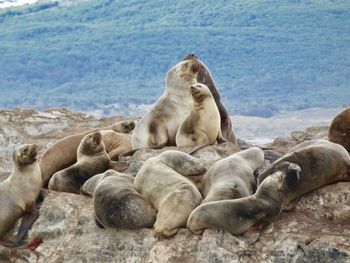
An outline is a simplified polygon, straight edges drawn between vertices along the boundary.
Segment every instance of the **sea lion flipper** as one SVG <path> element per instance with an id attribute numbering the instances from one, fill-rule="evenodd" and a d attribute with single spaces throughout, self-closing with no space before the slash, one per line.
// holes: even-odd
<path id="1" fill-rule="evenodd" d="M 208 143 L 202 143 L 204 144 L 200 144 L 194 147 L 188 154 L 191 155 L 198 151 L 199 150 L 209 145 Z"/>
<path id="2" fill-rule="evenodd" d="M 121 162 L 114 161 L 110 161 L 110 169 L 112 169 L 118 172 L 121 172 L 126 170 L 129 166 L 128 164 Z"/>
<path id="3" fill-rule="evenodd" d="M 206 172 L 206 168 L 203 166 L 201 162 L 194 157 L 185 153 L 178 151 L 167 151 L 158 156 L 160 157 L 159 158 L 164 164 L 178 172 L 180 174 L 187 177 L 189 176 L 200 175 L 204 174 Z"/>
<path id="4" fill-rule="evenodd" d="M 281 164 L 283 162 L 291 162 L 299 164 L 298 163 L 298 159 L 296 153 L 297 152 L 292 152 L 285 155 L 278 159 L 269 166 L 259 174 L 258 182 L 259 186 L 262 182 L 262 181 L 266 179 L 266 177 L 275 172 L 276 170 L 277 165 Z"/>
<path id="5" fill-rule="evenodd" d="M 22 240 L 28 231 L 32 226 L 39 216 L 39 211 L 37 208 L 35 203 L 32 203 L 27 209 L 24 215 L 23 216 L 20 227 L 19 228 L 18 233 L 16 237 L 14 242 L 19 245 Z"/>
<path id="6" fill-rule="evenodd" d="M 222 129 L 219 129 L 217 137 L 217 143 L 220 144 L 227 142 L 227 141 L 223 136 L 221 130 Z"/>

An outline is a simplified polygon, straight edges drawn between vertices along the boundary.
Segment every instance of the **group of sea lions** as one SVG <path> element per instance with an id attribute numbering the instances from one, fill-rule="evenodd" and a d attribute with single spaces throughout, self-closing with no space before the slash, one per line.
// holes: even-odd
<path id="1" fill-rule="evenodd" d="M 42 187 L 47 187 L 51 190 L 90 195 L 93 199 L 96 225 L 105 228 L 110 227 L 132 229 L 153 227 L 156 237 L 168 237 L 176 234 L 180 228 L 187 226 L 194 234 L 201 234 L 205 228 L 225 229 L 234 235 L 241 235 L 253 226 L 265 226 L 280 214 L 283 209 L 287 209 L 301 196 L 317 188 L 339 181 L 348 181 L 350 177 L 350 107 L 338 114 L 331 124 L 329 132 L 329 140 L 319 140 L 307 141 L 295 146 L 286 154 L 264 168 L 265 153 L 260 147 L 250 147 L 217 161 L 208 168 L 192 154 L 205 146 L 228 141 L 236 145 L 237 141 L 228 112 L 220 100 L 220 96 L 212 77 L 206 65 L 191 53 L 185 59 L 174 66 L 167 73 L 165 91 L 144 117 L 135 124 L 134 120 L 122 121 L 110 126 L 65 137 L 58 141 L 44 153 L 39 162 L 37 158 L 37 149 L 35 145 L 23 145 L 13 153 L 13 171 L 6 180 L 0 183 L 0 239 L 4 236 L 18 218 L 23 217 L 18 234 L 13 240 L 0 240 L 0 245 L 17 246 L 38 216 L 36 201 Z M 135 176 L 123 173 L 128 166 L 121 156 L 131 155 L 138 150 L 150 148 L 159 149 L 170 145 L 172 148 L 146 160 Z M 176 149 L 187 149 L 191 148 L 187 153 Z"/>

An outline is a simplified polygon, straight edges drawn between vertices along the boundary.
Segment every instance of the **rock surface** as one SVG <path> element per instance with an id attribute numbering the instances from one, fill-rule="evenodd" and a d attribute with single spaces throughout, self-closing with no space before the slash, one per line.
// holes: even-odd
<path id="1" fill-rule="evenodd" d="M 86 196 L 43 190 L 44 200 L 41 205 L 40 216 L 31 229 L 26 240 L 30 241 L 39 236 L 43 236 L 43 242 L 34 251 L 24 248 L 11 249 L 0 247 L 0 260 L 15 262 L 350 262 L 350 182 L 341 182 L 317 190 L 302 197 L 295 209 L 283 213 L 263 231 L 258 241 L 253 245 L 249 245 L 243 236 L 236 237 L 227 232 L 219 230 L 205 230 L 202 235 L 193 235 L 188 229 L 182 229 L 174 237 L 166 239 L 158 239 L 154 237 L 152 229 L 129 230 L 111 229 L 100 229 L 94 224 L 92 199 Z M 3 146 L 1 150 L 1 171 L 4 177 L 11 170 L 10 157 L 13 149 L 24 142 L 37 143 L 42 147 L 41 153 L 55 141 L 63 136 L 87 129 L 106 126 L 123 118 L 119 117 L 98 120 L 94 117 L 62 110 L 52 110 L 43 113 L 27 110 L 17 110 L 10 111 L 0 111 L 0 140 Z M 220 158 L 230 155 L 238 150 L 236 146 L 226 143 L 202 149 L 195 154 L 207 166 Z M 294 133 L 291 138 L 280 139 L 281 144 L 273 143 L 282 154 L 292 146 L 304 140 L 323 137 L 327 128 L 311 128 L 301 133 Z M 135 174 L 147 158 L 158 155 L 163 150 L 140 150 L 132 157 L 124 157 L 130 164 L 128 173 Z"/>

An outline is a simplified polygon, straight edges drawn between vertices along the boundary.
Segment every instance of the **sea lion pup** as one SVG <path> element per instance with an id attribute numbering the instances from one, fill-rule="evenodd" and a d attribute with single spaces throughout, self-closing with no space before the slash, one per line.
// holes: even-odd
<path id="1" fill-rule="evenodd" d="M 207 66 L 200 60 L 199 60 L 195 54 L 189 54 L 183 59 L 185 60 L 192 59 L 196 59 L 201 66 L 198 73 L 197 78 L 197 82 L 205 84 L 208 87 L 212 94 L 220 114 L 221 125 L 221 132 L 224 139 L 233 143 L 237 146 L 237 140 L 235 135 L 233 131 L 232 122 L 229 114 L 227 110 L 221 101 L 220 95 L 216 87 L 215 83 Z"/>
<path id="2" fill-rule="evenodd" d="M 222 200 L 242 198 L 253 194 L 255 183 L 254 171 L 262 166 L 264 161 L 264 153 L 259 147 L 251 147 L 249 149 L 235 153 L 228 157 L 220 160 L 213 164 L 208 170 L 203 179 L 201 188 L 204 199 L 202 203 Z"/>
<path id="3" fill-rule="evenodd" d="M 69 167 L 58 172 L 53 175 L 49 182 L 49 189 L 51 190 L 75 193 L 80 194 L 80 188 L 84 183 L 88 179 L 96 174 L 104 172 L 111 167 L 111 163 L 106 151 L 102 140 L 102 136 L 100 132 L 94 132 L 85 136 L 81 142 L 78 148 L 77 153 L 77 162 Z"/>
<path id="4" fill-rule="evenodd" d="M 194 234 L 201 234 L 204 229 L 211 228 L 227 230 L 234 235 L 240 235 L 254 225 L 259 224 L 264 226 L 269 223 L 281 213 L 284 194 L 284 186 L 285 178 L 291 176 L 296 177 L 297 170 L 293 167 L 289 167 L 286 172 L 278 171 L 266 179 L 258 188 L 256 193 L 250 196 L 237 199 L 216 201 L 205 203 L 197 207 L 190 215 L 187 222 L 187 226 Z"/>
<path id="5" fill-rule="evenodd" d="M 149 201 L 158 212 L 156 221 L 154 225 L 154 229 L 156 236 L 170 236 L 175 235 L 182 226 L 186 226 L 187 219 L 192 210 L 201 203 L 202 197 L 199 191 L 194 184 L 187 178 L 187 176 L 204 174 L 206 170 L 197 159 L 185 153 L 177 151 L 166 151 L 156 157 L 150 158 L 145 162 L 137 174 L 134 183 L 135 189 Z"/>
<path id="6" fill-rule="evenodd" d="M 326 185 L 341 181 L 349 181 L 350 172 L 350 157 L 348 152 L 340 145 L 324 140 L 313 140 L 311 141 L 307 141 L 295 146 L 285 155 L 273 163 L 262 172 L 259 176 L 259 182 L 263 182 L 269 175 L 278 170 L 284 169 L 290 163 L 297 164 L 301 169 L 298 181 L 296 182 L 289 182 L 284 202 L 285 208 L 289 205 L 291 201 L 313 190 Z"/>
<path id="7" fill-rule="evenodd" d="M 39 195 L 42 184 L 42 180 L 40 168 L 37 159 L 37 145 L 27 144 L 18 148 L 12 155 L 13 167 L 12 171 L 9 177 L 0 183 L 0 239 L 10 229 L 17 219 L 24 215 L 21 224 L 18 234 L 14 241 L 0 241 L 0 245 L 13 246 L 19 245 L 20 242 L 39 215 L 36 205 L 36 201 Z"/>
<path id="8" fill-rule="evenodd" d="M 191 85 L 197 83 L 196 78 L 200 67 L 196 59 L 189 59 L 181 62 L 171 68 L 168 72 L 166 78 L 166 87 L 163 94 L 144 117 L 137 123 L 132 136 L 132 146 L 134 150 L 144 148 L 161 148 L 166 145 L 171 146 L 176 146 L 175 140 L 176 132 L 181 124 L 189 114 L 192 108 L 192 99 L 189 92 Z"/>
<path id="9" fill-rule="evenodd" d="M 156 210 L 148 203 L 144 197 L 137 192 L 134 187 L 134 177 L 119 173 L 113 170 L 107 170 L 104 174 L 97 185 L 94 192 L 93 196 L 94 210 L 96 219 L 102 226 L 106 228 L 110 227 L 131 229 L 146 228 L 152 227 L 156 219 Z"/>
<path id="10" fill-rule="evenodd" d="M 76 153 L 79 145 L 81 141 L 86 135 L 99 129 L 89 131 L 67 136 L 59 140 L 46 151 L 41 158 L 39 164 L 40 164 L 43 180 L 43 186 L 46 187 L 50 179 L 53 174 L 72 165 L 77 161 L 77 157 Z M 134 120 L 128 120 L 124 121 L 121 121 L 106 127 L 102 129 L 108 130 L 112 130 L 119 133 L 121 138 L 117 138 L 117 146 L 123 149 L 129 145 L 130 145 L 130 139 L 126 139 L 124 134 L 129 133 L 134 129 L 135 125 Z M 116 161 L 118 156 L 119 155 L 112 152 L 111 155 L 111 160 Z M 108 143 L 105 143 L 105 146 L 109 149 L 110 147 Z M 113 146 L 112 149 L 113 152 Z"/>
<path id="11" fill-rule="evenodd" d="M 330 126 L 328 135 L 329 141 L 340 144 L 341 145 L 349 152 L 350 152 L 350 107 L 349 107 L 344 110 L 338 114 L 336 116 L 333 120 Z"/>
<path id="12" fill-rule="evenodd" d="M 193 107 L 189 115 L 180 126 L 176 135 L 176 146 L 181 147 L 191 147 L 201 148 L 205 146 L 212 145 L 218 140 L 218 142 L 225 142 L 221 135 L 220 124 L 220 115 L 212 95 L 208 87 L 201 83 L 197 83 L 191 86 L 190 90 L 193 100 Z"/>

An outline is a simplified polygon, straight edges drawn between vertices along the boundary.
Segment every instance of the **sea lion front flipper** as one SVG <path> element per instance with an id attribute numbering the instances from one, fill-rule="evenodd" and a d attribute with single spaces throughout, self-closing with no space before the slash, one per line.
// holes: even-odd
<path id="1" fill-rule="evenodd" d="M 219 129 L 217 137 L 217 139 L 216 139 L 218 144 L 221 144 L 226 142 L 228 141 L 224 138 L 222 134 L 221 129 Z"/>
<path id="2" fill-rule="evenodd" d="M 169 167 L 173 169 L 182 175 L 187 177 L 191 176 L 195 176 L 202 175 L 206 172 L 206 169 L 198 159 L 194 157 L 183 152 L 177 151 L 168 151 L 161 153 L 158 158 L 162 162 Z"/>
<path id="3" fill-rule="evenodd" d="M 191 155 L 198 151 L 199 150 L 207 146 L 209 146 L 209 143 L 202 143 L 204 144 L 200 144 L 194 147 L 188 154 Z"/>
<path id="4" fill-rule="evenodd" d="M 21 224 L 14 242 L 17 244 L 19 244 L 22 240 L 28 231 L 32 226 L 39 216 L 39 211 L 37 208 L 35 203 L 33 203 L 27 208 L 25 213 L 22 219 Z"/>
<path id="5" fill-rule="evenodd" d="M 258 185 L 260 185 L 265 178 L 276 171 L 276 169 L 275 169 L 277 165 L 283 162 L 290 162 L 294 163 L 299 164 L 299 162 L 296 152 L 292 152 L 285 155 L 278 159 L 269 166 L 264 170 L 260 173 L 258 180 Z"/>
<path id="6" fill-rule="evenodd" d="M 118 172 L 122 172 L 126 170 L 129 166 L 128 164 L 121 162 L 114 161 L 110 161 L 110 166 L 109 168 L 114 170 Z"/>

